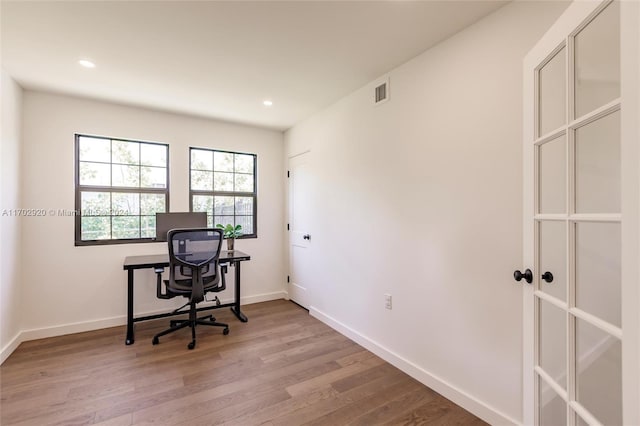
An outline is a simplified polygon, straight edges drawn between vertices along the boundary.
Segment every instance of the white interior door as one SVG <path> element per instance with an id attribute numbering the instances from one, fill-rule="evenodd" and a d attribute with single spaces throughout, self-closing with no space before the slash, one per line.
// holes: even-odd
<path id="1" fill-rule="evenodd" d="M 289 158 L 289 225 L 289 282 L 288 293 L 291 300 L 308 309 L 310 301 L 310 293 L 309 286 L 311 282 L 310 275 L 311 263 L 311 236 L 309 226 L 312 201 L 310 197 L 311 191 L 310 186 L 311 182 L 308 164 L 310 153 L 306 152 Z"/>
<path id="2" fill-rule="evenodd" d="M 639 283 L 627 280 L 623 283 L 623 234 L 626 229 L 637 229 L 637 216 L 623 215 L 624 196 L 623 187 L 621 118 L 624 107 L 621 93 L 621 3 L 616 1 L 577 1 L 572 4 L 524 60 L 525 89 L 524 124 L 524 227 L 524 267 L 532 270 L 531 285 L 526 286 L 524 298 L 524 424 L 549 425 L 609 425 L 638 424 L 637 408 L 622 405 L 626 392 L 637 394 L 638 359 L 634 361 L 628 356 L 638 346 L 637 330 L 638 323 L 623 324 L 623 288 L 632 290 Z M 633 373 L 637 379 L 622 382 L 625 372 Z M 633 304 L 625 304 L 625 309 L 638 310 L 638 297 Z M 638 190 L 637 177 L 629 184 Z"/>

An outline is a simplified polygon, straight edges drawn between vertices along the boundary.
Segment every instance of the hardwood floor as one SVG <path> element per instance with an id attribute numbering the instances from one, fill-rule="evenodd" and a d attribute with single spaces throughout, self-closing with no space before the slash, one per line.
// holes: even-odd
<path id="1" fill-rule="evenodd" d="M 129 346 L 124 345 L 125 327 L 119 327 L 22 343 L 1 368 L 1 425 L 77 425 L 98 424 L 107 426 L 161 424 L 166 425 L 367 425 L 480 425 L 485 423 L 312 317 L 304 310 L 291 302 L 281 300 L 242 306 L 250 321 L 242 324 L 226 309 L 215 312 L 217 319 L 230 324 L 230 335 L 224 336 L 219 328 L 199 327 L 197 347 L 191 351 L 186 348 L 191 336 L 186 329 L 161 338 L 159 346 L 150 344 L 152 335 L 168 326 L 168 318 L 136 325 L 136 344 Z"/>

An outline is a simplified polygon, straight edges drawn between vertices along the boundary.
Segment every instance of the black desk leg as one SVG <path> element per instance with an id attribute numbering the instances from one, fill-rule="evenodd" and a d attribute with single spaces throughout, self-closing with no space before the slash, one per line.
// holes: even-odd
<path id="1" fill-rule="evenodd" d="M 130 345 L 134 343 L 134 324 L 133 317 L 134 295 L 133 291 L 134 275 L 134 270 L 129 268 L 128 273 L 128 278 L 127 301 L 127 326 L 126 345 Z"/>
<path id="2" fill-rule="evenodd" d="M 231 309 L 231 310 L 241 322 L 247 322 L 248 320 L 246 316 L 241 312 L 240 305 L 240 301 L 241 297 L 240 292 L 240 282 L 241 274 L 240 267 L 241 261 L 236 261 L 232 263 L 234 263 L 235 273 L 235 305 Z"/>

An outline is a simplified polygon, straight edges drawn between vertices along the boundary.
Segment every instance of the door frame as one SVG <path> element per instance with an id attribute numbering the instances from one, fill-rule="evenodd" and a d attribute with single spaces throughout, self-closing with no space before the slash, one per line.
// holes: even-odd
<path id="1" fill-rule="evenodd" d="M 640 25 L 640 1 L 620 1 L 621 57 L 621 151 L 622 281 L 622 325 L 623 333 L 622 358 L 623 418 L 624 424 L 640 424 L 640 365 L 640 208 L 640 177 L 639 173 L 640 153 L 638 147 L 640 139 Z M 528 268 L 535 272 L 537 248 L 534 244 L 535 223 L 533 219 L 535 200 L 535 158 L 534 145 L 537 114 L 535 95 L 537 90 L 535 69 L 552 52 L 578 27 L 596 11 L 604 1 L 575 0 L 566 10 L 525 57 L 523 64 L 523 256 L 522 270 Z M 523 292 L 523 381 L 522 399 L 523 425 L 533 425 L 535 421 L 535 374 L 533 369 L 535 358 L 535 320 L 534 285 L 524 285 Z M 568 84 L 568 93 L 573 96 L 572 85 Z"/>

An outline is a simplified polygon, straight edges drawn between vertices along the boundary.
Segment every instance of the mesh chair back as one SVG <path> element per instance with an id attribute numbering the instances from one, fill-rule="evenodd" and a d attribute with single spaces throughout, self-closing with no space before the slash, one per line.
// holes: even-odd
<path id="1" fill-rule="evenodd" d="M 191 292 L 190 301 L 198 303 L 204 299 L 204 284 L 219 280 L 218 267 L 218 261 L 223 238 L 223 230 L 208 228 L 198 228 L 196 229 L 174 229 L 169 231 L 168 237 L 170 268 L 169 287 L 180 288 L 191 285 Z"/>

